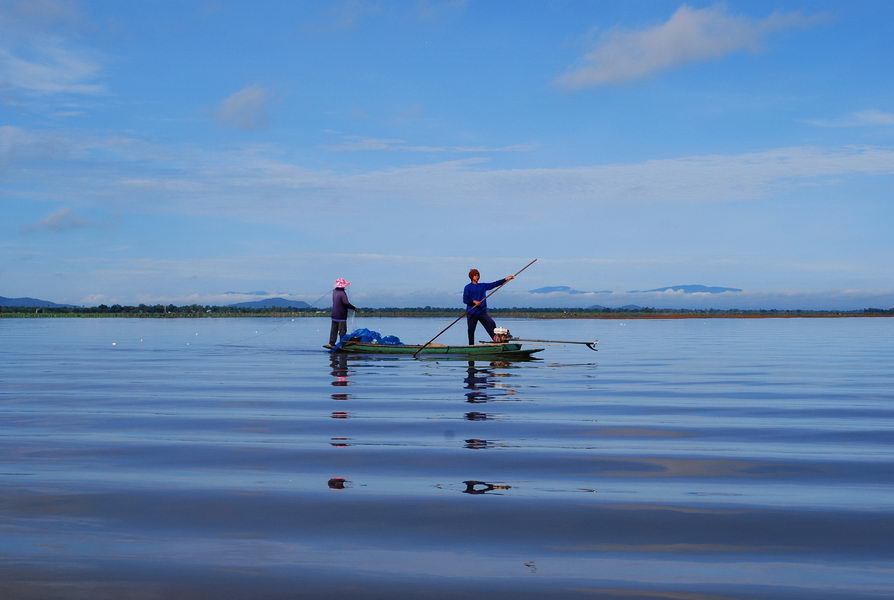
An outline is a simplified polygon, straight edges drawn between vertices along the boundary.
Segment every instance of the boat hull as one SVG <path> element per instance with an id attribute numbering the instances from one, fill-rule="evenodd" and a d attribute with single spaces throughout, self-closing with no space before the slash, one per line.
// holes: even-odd
<path id="1" fill-rule="evenodd" d="M 418 352 L 419 356 L 447 355 L 459 358 L 474 357 L 527 358 L 533 354 L 542 351 L 542 348 L 522 349 L 522 344 L 510 343 L 451 346 L 428 346 L 423 348 L 419 345 L 404 345 L 398 346 L 348 341 L 335 352 L 361 354 L 412 355 Z"/>

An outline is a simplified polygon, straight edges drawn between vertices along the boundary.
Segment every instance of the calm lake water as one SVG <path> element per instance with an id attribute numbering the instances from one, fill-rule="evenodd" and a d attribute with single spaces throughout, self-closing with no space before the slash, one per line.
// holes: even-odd
<path id="1" fill-rule="evenodd" d="M 329 333 L 328 319 L 0 319 L 0 599 L 319 598 L 586 598 L 635 600 L 880 599 L 894 596 L 894 319 L 499 320 L 519 337 L 600 340 L 599 353 L 580 346 L 549 346 L 536 361 L 507 363 L 330 355 L 321 348 Z M 367 319 L 352 323 L 420 344 L 449 323 L 449 319 Z M 438 341 L 463 344 L 463 323 Z"/>

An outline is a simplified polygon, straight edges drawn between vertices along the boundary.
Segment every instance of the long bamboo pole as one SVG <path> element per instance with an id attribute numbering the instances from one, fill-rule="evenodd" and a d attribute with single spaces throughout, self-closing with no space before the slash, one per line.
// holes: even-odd
<path id="1" fill-rule="evenodd" d="M 448 326 L 443 329 L 436 335 L 417 350 L 413 355 L 414 359 L 425 348 L 428 346 L 460 320 L 468 315 L 471 310 L 476 307 L 473 306 L 468 309 Z M 522 272 L 536 262 L 538 259 L 535 258 L 521 269 L 515 273 L 513 277 L 517 277 Z M 508 282 L 505 282 L 487 294 L 482 302 L 486 302 L 486 300 L 504 286 Z"/>

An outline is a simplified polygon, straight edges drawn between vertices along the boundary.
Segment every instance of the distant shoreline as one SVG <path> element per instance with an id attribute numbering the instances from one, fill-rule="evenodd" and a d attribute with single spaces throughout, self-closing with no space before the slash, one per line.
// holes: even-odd
<path id="1" fill-rule="evenodd" d="M 762 311 L 708 310 L 665 310 L 651 309 L 615 311 L 609 310 L 515 309 L 491 309 L 489 313 L 499 318 L 558 319 L 604 319 L 609 320 L 654 319 L 738 319 L 894 317 L 894 309 L 868 309 L 861 311 L 766 310 Z M 329 312 L 313 309 L 284 310 L 278 309 L 246 309 L 234 311 L 224 309 L 165 312 L 114 312 L 80 311 L 76 309 L 30 308 L 32 309 L 3 307 L 0 311 L 0 318 L 225 318 L 263 317 L 282 318 L 329 318 Z M 423 318 L 456 318 L 462 314 L 459 310 L 439 309 L 368 309 L 357 311 L 355 316 L 362 318 L 382 317 Z"/>

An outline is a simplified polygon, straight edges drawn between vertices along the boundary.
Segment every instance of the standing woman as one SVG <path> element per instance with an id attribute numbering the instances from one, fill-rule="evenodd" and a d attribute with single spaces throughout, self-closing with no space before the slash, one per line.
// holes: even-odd
<path id="1" fill-rule="evenodd" d="M 500 280 L 489 283 L 479 283 L 480 275 L 479 270 L 472 268 L 468 274 L 471 282 L 464 287 L 463 302 L 468 306 L 466 315 L 467 319 L 469 345 L 475 345 L 474 336 L 478 321 L 482 323 L 490 338 L 493 339 L 493 335 L 496 324 L 487 312 L 486 297 L 487 291 L 500 286 L 513 279 L 515 275 L 510 275 Z"/>
<path id="2" fill-rule="evenodd" d="M 329 339 L 329 347 L 335 346 L 337 338 L 343 337 L 347 332 L 347 322 L 348 310 L 358 310 L 348 300 L 347 294 L 345 288 L 351 284 L 342 278 L 338 278 L 335 282 L 335 288 L 332 294 L 332 308 L 331 317 L 332 321 Z"/>

